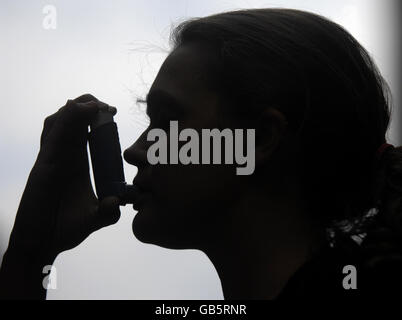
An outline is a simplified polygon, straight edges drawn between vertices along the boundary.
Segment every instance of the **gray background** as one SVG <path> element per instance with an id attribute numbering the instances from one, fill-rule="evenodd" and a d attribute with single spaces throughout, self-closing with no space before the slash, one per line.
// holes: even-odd
<path id="1" fill-rule="evenodd" d="M 165 57 L 171 25 L 190 17 L 206 15 L 232 9 L 267 7 L 283 7 L 303 9 L 325 15 L 346 27 L 370 52 L 393 90 L 396 108 L 400 105 L 400 94 L 396 91 L 398 80 L 397 67 L 399 31 L 396 25 L 396 0 L 378 0 L 334 1 L 330 0 L 290 1 L 209 1 L 183 0 L 166 1 L 158 0 L 114 1 L 96 0 L 79 1 L 65 0 L 31 1 L 1 0 L 0 5 L 0 37 L 1 41 L 0 60 L 0 99 L 1 103 L 0 132 L 0 257 L 3 256 L 26 180 L 39 148 L 39 140 L 44 118 L 55 112 L 70 98 L 74 98 L 84 93 L 91 93 L 107 103 L 117 106 L 119 111 L 115 118 L 118 125 L 123 150 L 134 142 L 146 125 L 146 121 L 135 103 L 135 98 L 145 94 Z M 93 234 L 77 248 L 63 253 L 56 260 L 58 289 L 48 291 L 48 299 L 223 299 L 220 282 L 214 267 L 203 253 L 195 250 L 169 250 L 141 243 L 132 236 L 131 223 L 135 212 L 128 206 L 122 209 L 122 217 L 117 224 Z M 44 5 L 54 5 L 57 11 L 57 29 L 45 30 L 41 24 L 45 16 L 42 12 Z M 400 145 L 399 124 L 395 121 L 402 117 L 397 109 L 388 140 Z M 125 164 L 127 182 L 132 180 L 136 172 L 135 168 Z"/>

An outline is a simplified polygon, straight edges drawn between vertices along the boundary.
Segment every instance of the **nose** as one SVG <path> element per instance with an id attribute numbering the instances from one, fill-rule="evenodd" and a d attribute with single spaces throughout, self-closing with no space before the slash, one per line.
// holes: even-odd
<path id="1" fill-rule="evenodd" d="M 147 149 L 146 132 L 144 132 L 135 142 L 134 144 L 133 144 L 123 152 L 123 157 L 125 161 L 137 167 L 141 167 L 147 164 Z"/>

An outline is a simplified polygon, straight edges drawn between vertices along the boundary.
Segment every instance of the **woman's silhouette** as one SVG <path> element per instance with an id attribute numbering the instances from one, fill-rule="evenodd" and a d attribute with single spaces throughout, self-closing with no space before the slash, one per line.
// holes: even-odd
<path id="1" fill-rule="evenodd" d="M 139 211 L 133 222 L 133 232 L 140 241 L 176 249 L 190 248 L 202 250 L 210 259 L 218 272 L 226 299 L 262 299 L 383 293 L 402 284 L 399 270 L 402 266 L 401 233 L 402 150 L 384 144 L 389 120 L 388 88 L 365 49 L 342 27 L 316 14 L 290 9 L 260 9 L 229 12 L 187 21 L 179 25 L 172 34 L 173 49 L 163 64 L 147 96 L 150 126 L 133 145 L 124 152 L 125 160 L 139 168 L 134 182 L 142 189 L 141 201 L 134 205 Z M 44 122 L 40 151 L 24 191 L 1 270 L 1 296 L 7 298 L 45 298 L 46 293 L 42 286 L 42 266 L 52 264 L 58 253 L 76 246 L 97 229 L 115 223 L 119 218 L 119 198 L 110 197 L 99 202 L 92 191 L 86 149 L 88 125 L 102 104 L 92 95 L 84 95 L 68 103 Z M 150 143 L 145 137 L 151 128 L 168 128 L 170 120 L 178 120 L 180 129 L 229 128 L 252 128 L 256 129 L 255 172 L 248 176 L 235 175 L 235 165 L 149 165 L 146 154 Z M 345 290 L 343 267 L 353 265 L 357 274 L 357 289 Z"/>

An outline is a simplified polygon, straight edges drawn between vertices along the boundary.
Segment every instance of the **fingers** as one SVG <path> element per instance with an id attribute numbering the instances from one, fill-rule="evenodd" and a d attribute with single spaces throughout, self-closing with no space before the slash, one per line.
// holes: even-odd
<path id="1" fill-rule="evenodd" d="M 43 129 L 41 135 L 40 142 L 40 146 L 42 147 L 47 136 L 53 126 L 53 125 L 57 118 L 58 113 L 54 113 L 46 118 L 44 122 Z"/>
<path id="2" fill-rule="evenodd" d="M 74 100 L 74 101 L 79 103 L 83 103 L 91 101 L 100 101 L 97 98 L 90 94 L 84 94 L 80 96 L 75 99 Z"/>
<path id="3" fill-rule="evenodd" d="M 72 100 L 68 100 L 65 106 L 61 107 L 57 112 L 49 116 L 45 119 L 45 123 L 44 127 L 48 127 L 52 125 L 52 124 L 59 115 L 64 112 L 65 109 L 70 109 L 67 105 L 71 105 L 71 101 L 75 102 L 79 106 L 83 106 L 90 102 L 97 102 L 99 105 L 99 109 L 104 105 L 108 105 L 100 101 L 94 96 L 90 94 L 84 94 Z"/>
<path id="4" fill-rule="evenodd" d="M 89 125 L 91 120 L 96 114 L 99 110 L 99 102 L 97 101 L 76 102 L 75 100 L 68 100 L 64 108 L 61 112 L 59 118 L 62 118 L 64 122 L 70 125 L 74 125 L 76 123 L 83 124 L 87 126 Z"/>
<path id="5" fill-rule="evenodd" d="M 116 223 L 120 218 L 120 199 L 114 196 L 110 196 L 105 198 L 99 202 L 98 210 L 95 215 L 95 221 L 94 225 L 96 230 Z"/>
<path id="6" fill-rule="evenodd" d="M 51 127 L 44 132 L 43 142 L 47 142 L 50 147 L 58 147 L 63 148 L 74 145 L 78 146 L 82 146 L 86 144 L 89 123 L 91 118 L 96 114 L 98 110 L 96 102 L 92 101 L 85 103 L 76 103 L 70 99 L 64 108 L 60 110 L 58 115 L 56 115 L 54 119 L 49 119 L 48 123 Z"/>
<path id="7" fill-rule="evenodd" d="M 61 108 L 54 114 L 45 118 L 44 126 L 41 137 L 41 147 L 47 139 L 52 143 L 62 140 L 73 141 L 76 137 L 81 143 L 85 141 L 88 132 L 87 128 L 99 110 L 102 110 L 106 108 L 113 108 L 100 101 L 92 95 L 88 94 L 85 94 L 75 99 L 67 101 L 66 105 Z M 51 139 L 47 138 L 51 135 Z"/>
<path id="8" fill-rule="evenodd" d="M 76 163 L 72 160 L 77 159 L 80 164 L 88 160 L 86 158 L 87 154 L 86 148 L 88 137 L 88 127 L 95 118 L 98 112 L 107 108 L 109 112 L 114 108 L 100 101 L 92 95 L 85 94 L 75 99 L 67 101 L 66 105 L 61 108 L 55 113 L 49 116 L 45 119 L 40 141 L 40 150 L 38 162 L 55 163 L 64 164 L 69 163 L 72 168 Z"/>
<path id="9" fill-rule="evenodd" d="M 68 100 L 66 104 L 55 113 L 49 116 L 45 119 L 43 129 L 40 140 L 40 145 L 39 162 L 43 161 L 47 163 L 55 163 L 56 159 L 60 159 L 64 161 L 68 161 L 72 158 L 74 153 L 79 154 L 78 158 L 85 154 L 88 135 L 88 127 L 99 110 L 106 104 L 102 103 L 95 97 L 89 94 L 85 94 L 73 100 Z"/>
<path id="10" fill-rule="evenodd" d="M 93 101 L 89 101 L 84 103 L 76 103 L 70 99 L 65 106 L 59 109 L 59 111 L 49 116 L 45 119 L 41 136 L 40 140 L 40 144 L 42 147 L 49 134 L 54 127 L 55 123 L 58 123 L 58 127 L 62 123 L 66 128 L 75 129 L 76 125 L 87 126 L 92 118 L 94 117 L 98 110 L 97 102 Z M 59 134 L 58 130 L 55 130 L 57 134 Z M 60 138 L 57 135 L 56 138 Z"/>

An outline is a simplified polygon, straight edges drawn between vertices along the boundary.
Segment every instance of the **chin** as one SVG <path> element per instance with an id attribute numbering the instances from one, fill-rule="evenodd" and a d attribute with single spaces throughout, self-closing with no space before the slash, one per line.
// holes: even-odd
<path id="1" fill-rule="evenodd" d="M 143 212 L 140 210 L 135 216 L 132 223 L 132 230 L 135 237 L 140 241 L 144 243 L 151 243 L 153 244 L 157 239 L 157 231 L 153 225 L 155 224 L 150 221 L 149 214 L 148 217 L 144 217 Z"/>
<path id="2" fill-rule="evenodd" d="M 164 248 L 173 249 L 195 249 L 195 247 L 189 243 L 192 242 L 179 236 L 179 231 L 172 228 L 158 219 L 158 220 L 153 219 L 149 213 L 145 214 L 140 210 L 135 216 L 132 225 L 132 229 L 133 233 L 137 240 L 143 243 L 152 244 L 157 245 Z"/>

